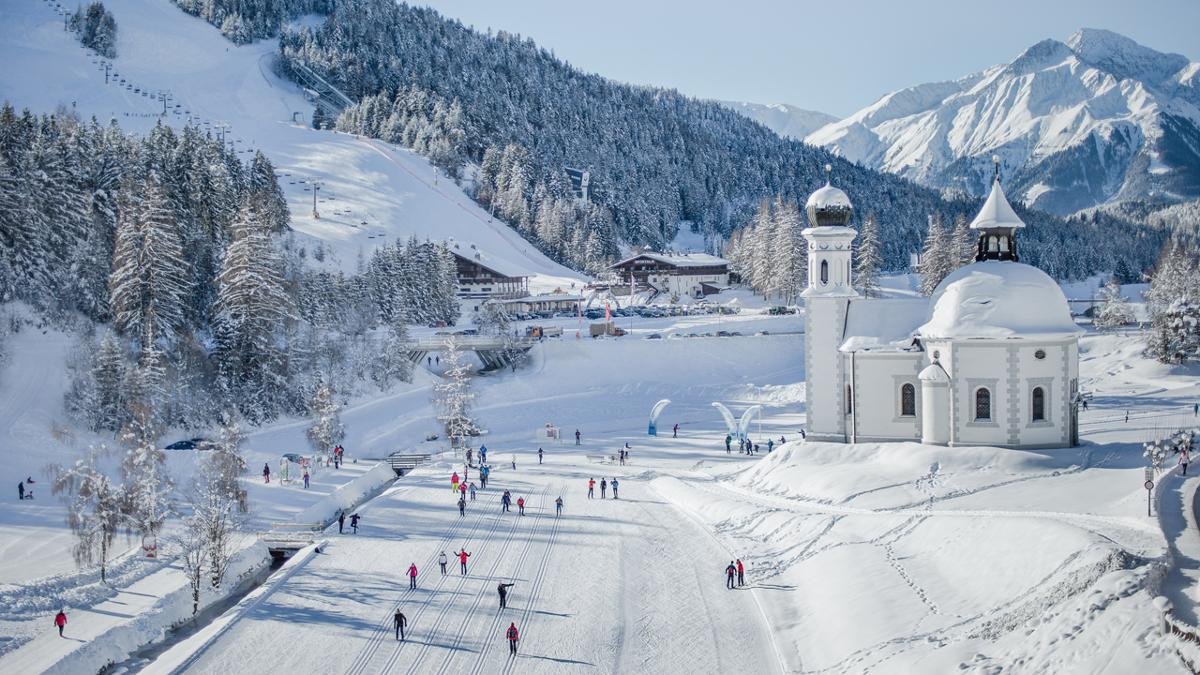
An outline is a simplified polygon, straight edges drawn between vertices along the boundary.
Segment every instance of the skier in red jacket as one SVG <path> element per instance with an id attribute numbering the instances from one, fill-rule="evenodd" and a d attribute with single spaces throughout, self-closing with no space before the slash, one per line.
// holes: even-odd
<path id="1" fill-rule="evenodd" d="M 67 617 L 64 610 L 60 610 L 56 615 L 54 619 L 54 623 L 58 628 L 60 637 L 63 637 L 63 631 L 67 621 Z"/>
<path id="2" fill-rule="evenodd" d="M 525 501 L 523 497 L 518 497 L 517 503 L 519 511 L 520 516 L 526 515 L 524 513 Z"/>
<path id="3" fill-rule="evenodd" d="M 739 559 L 736 560 L 737 578 L 737 586 L 744 586 L 744 567 L 742 561 Z"/>
<path id="4" fill-rule="evenodd" d="M 408 569 L 408 574 L 410 577 L 410 589 L 417 589 L 416 580 L 418 572 L 415 562 L 409 565 L 411 566 Z"/>
<path id="5" fill-rule="evenodd" d="M 506 636 L 509 642 L 510 648 L 510 656 L 515 656 L 517 652 L 517 644 L 519 640 L 519 633 L 514 621 L 506 631 Z"/>
<path id="6" fill-rule="evenodd" d="M 457 555 L 460 561 L 461 569 L 461 574 L 464 575 L 467 573 L 467 560 L 471 553 L 466 552 L 464 547 Z"/>

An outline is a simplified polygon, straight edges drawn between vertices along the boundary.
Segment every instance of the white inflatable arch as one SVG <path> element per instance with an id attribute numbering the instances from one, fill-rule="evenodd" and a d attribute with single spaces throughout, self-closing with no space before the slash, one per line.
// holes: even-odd
<path id="1" fill-rule="evenodd" d="M 749 427 L 752 421 L 754 416 L 758 415 L 761 421 L 762 405 L 753 405 L 743 413 L 738 426 L 739 438 L 748 438 Z"/>
<path id="2" fill-rule="evenodd" d="M 729 409 L 723 404 L 719 402 L 713 402 L 710 404 L 720 412 L 727 426 L 728 433 L 732 435 L 737 433 L 738 429 L 738 425 Z"/>

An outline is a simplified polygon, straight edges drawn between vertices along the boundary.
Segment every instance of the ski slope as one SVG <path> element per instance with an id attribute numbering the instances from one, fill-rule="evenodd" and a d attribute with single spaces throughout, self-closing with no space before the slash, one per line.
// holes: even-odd
<path id="1" fill-rule="evenodd" d="M 328 131 L 316 131 L 304 125 L 313 110 L 298 86 L 275 75 L 272 65 L 278 43 L 268 40 L 241 47 L 227 42 L 213 26 L 186 14 L 166 0 L 113 0 L 105 4 L 119 24 L 115 72 L 139 93 L 115 83 L 107 84 L 99 59 L 63 30 L 62 18 L 46 0 L 6 0 L 0 28 L 0 57 L 7 65 L 0 73 L 0 98 L 19 108 L 48 113 L 62 108 L 105 121 L 114 118 L 124 130 L 145 132 L 160 121 L 178 127 L 190 121 L 227 138 L 248 161 L 258 149 L 274 162 L 291 211 L 293 227 L 313 252 L 318 244 L 326 250 L 326 265 L 353 273 L 360 253 L 367 256 L 375 247 L 410 238 L 454 241 L 465 254 L 473 243 L 486 256 L 529 275 L 534 292 L 580 283 L 582 276 L 546 258 L 508 226 L 493 219 L 419 155 L 384 143 Z M 168 91 L 170 114 L 159 116 L 165 105 L 153 96 Z M 319 183 L 317 207 L 320 218 L 313 218 L 313 182 Z"/>

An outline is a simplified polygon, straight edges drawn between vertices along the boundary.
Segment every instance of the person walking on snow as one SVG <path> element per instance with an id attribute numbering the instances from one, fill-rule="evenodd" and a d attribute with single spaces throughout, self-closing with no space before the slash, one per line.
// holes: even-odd
<path id="1" fill-rule="evenodd" d="M 507 589 L 515 585 L 515 583 L 501 583 L 498 585 L 499 605 L 501 609 L 502 609 L 507 607 L 506 602 L 507 593 L 508 593 Z"/>
<path id="2" fill-rule="evenodd" d="M 520 517 L 525 515 L 524 510 L 525 505 L 525 501 L 523 497 L 519 497 L 517 501 L 519 512 Z"/>
<path id="3" fill-rule="evenodd" d="M 775 444 L 773 439 L 768 439 L 768 453 L 771 453 Z"/>
<path id="4" fill-rule="evenodd" d="M 417 567 L 413 561 L 408 569 L 408 574 L 410 578 L 410 589 L 417 589 L 417 579 L 418 571 Z"/>
<path id="5" fill-rule="evenodd" d="M 1188 450 L 1185 448 L 1180 451 L 1178 463 L 1182 470 L 1180 475 L 1186 476 L 1187 467 L 1190 461 Z"/>
<path id="6" fill-rule="evenodd" d="M 678 423 L 675 423 L 673 427 L 673 438 L 677 438 L 678 431 L 679 425 Z"/>
<path id="7" fill-rule="evenodd" d="M 452 493 L 457 494 L 458 492 L 458 486 L 460 481 L 458 473 L 455 471 L 452 475 L 451 479 Z"/>
<path id="8" fill-rule="evenodd" d="M 543 462 L 543 449 L 539 447 L 538 452 L 538 456 L 539 464 L 540 466 Z"/>
<path id="9" fill-rule="evenodd" d="M 466 502 L 465 497 L 460 497 L 457 503 L 460 513 L 460 517 L 465 517 L 465 512 Z"/>
<path id="10" fill-rule="evenodd" d="M 618 481 L 615 477 L 611 484 L 613 492 L 614 499 L 618 499 L 618 489 L 619 485 Z"/>
<path id="11" fill-rule="evenodd" d="M 461 568 L 461 574 L 464 575 L 467 573 L 467 560 L 471 553 L 466 552 L 464 547 L 457 555 L 459 559 Z"/>
<path id="12" fill-rule="evenodd" d="M 407 622 L 405 615 L 398 609 L 397 609 L 394 615 L 394 625 L 396 633 L 396 640 L 403 640 L 405 636 L 404 633 Z"/>
<path id="13" fill-rule="evenodd" d="M 441 573 L 444 577 L 447 573 L 447 557 L 444 551 L 439 554 L 438 562 L 439 564 Z"/>
<path id="14" fill-rule="evenodd" d="M 338 514 L 339 534 L 344 534 L 345 511 L 341 509 Z"/>
<path id="15" fill-rule="evenodd" d="M 725 445 L 727 454 L 731 454 L 731 448 L 732 436 L 728 433 L 725 438 Z"/>
<path id="16" fill-rule="evenodd" d="M 607 480 L 602 478 L 600 485 L 601 493 L 601 499 L 605 499 L 607 486 Z"/>
<path id="17" fill-rule="evenodd" d="M 575 445 L 579 446 L 580 445 L 581 433 L 579 429 L 578 428 L 575 432 Z"/>
<path id="18" fill-rule="evenodd" d="M 563 500 L 560 495 L 555 501 L 556 511 L 556 517 L 560 516 L 563 506 Z"/>
<path id="19" fill-rule="evenodd" d="M 588 491 L 587 495 L 589 499 L 594 499 L 594 492 L 595 482 L 594 478 L 590 478 L 588 482 Z"/>
<path id="20" fill-rule="evenodd" d="M 744 567 L 742 561 L 738 558 L 736 561 L 737 579 L 737 584 L 739 587 L 744 586 Z"/>
<path id="21" fill-rule="evenodd" d="M 735 576 L 737 570 L 733 560 L 730 562 L 726 569 L 727 581 L 727 589 L 735 589 Z"/>
<path id="22" fill-rule="evenodd" d="M 306 467 L 303 472 L 303 478 L 304 488 L 307 489 L 309 488 L 310 480 L 310 476 L 309 471 Z"/>
<path id="23" fill-rule="evenodd" d="M 25 500 L 25 492 L 24 481 L 19 481 L 18 486 L 19 500 Z"/>
<path id="24" fill-rule="evenodd" d="M 67 617 L 65 613 L 65 609 L 61 609 L 56 615 L 54 619 L 54 625 L 57 626 L 60 637 L 64 637 L 63 634 L 64 629 L 67 622 Z"/>
<path id="25" fill-rule="evenodd" d="M 357 534 L 358 525 L 360 517 L 358 513 L 353 513 L 350 517 L 353 534 Z"/>
<path id="26" fill-rule="evenodd" d="M 502 503 L 502 512 L 509 512 L 510 509 L 511 499 L 510 493 L 506 490 L 503 494 L 501 499 Z"/>
<path id="27" fill-rule="evenodd" d="M 264 463 L 262 474 L 264 479 L 264 483 L 269 484 L 270 480 L 270 469 L 268 463 Z"/>
<path id="28" fill-rule="evenodd" d="M 519 633 L 514 621 L 506 631 L 506 636 L 509 642 L 510 650 L 510 656 L 516 657 L 517 652 L 517 644 L 519 640 Z"/>
<path id="29" fill-rule="evenodd" d="M 464 500 L 466 499 L 466 495 L 468 488 L 465 480 L 459 484 L 459 491 L 460 499 Z"/>
<path id="30" fill-rule="evenodd" d="M 480 460 L 481 464 L 486 463 L 487 454 L 487 450 L 486 445 L 481 445 L 480 450 Z"/>
<path id="31" fill-rule="evenodd" d="M 511 464 L 512 470 L 516 471 L 516 459 L 515 452 L 511 457 Z"/>
<path id="32" fill-rule="evenodd" d="M 472 501 L 476 500 L 476 494 L 477 488 L 475 483 L 471 482 L 469 486 L 469 496 Z"/>

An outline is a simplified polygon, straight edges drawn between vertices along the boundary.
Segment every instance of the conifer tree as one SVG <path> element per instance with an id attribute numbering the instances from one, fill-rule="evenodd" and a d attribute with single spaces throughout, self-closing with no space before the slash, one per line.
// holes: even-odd
<path id="1" fill-rule="evenodd" d="M 340 406 L 337 402 L 333 388 L 322 381 L 315 390 L 309 407 L 313 421 L 306 431 L 307 437 L 314 452 L 324 455 L 331 453 L 334 447 L 344 439 L 345 432 L 344 427 L 340 419 Z"/>
<path id="2" fill-rule="evenodd" d="M 879 276 L 882 263 L 878 228 L 878 224 L 874 213 L 869 213 L 864 220 L 858 240 L 858 254 L 855 261 L 854 272 L 855 282 L 863 296 L 870 298 L 879 296 Z"/>
<path id="3" fill-rule="evenodd" d="M 927 296 L 931 295 L 937 287 L 953 270 L 957 259 L 950 236 L 942 224 L 941 215 L 935 213 L 928 218 L 928 229 L 922 254 L 920 267 L 921 275 L 921 293 Z"/>

